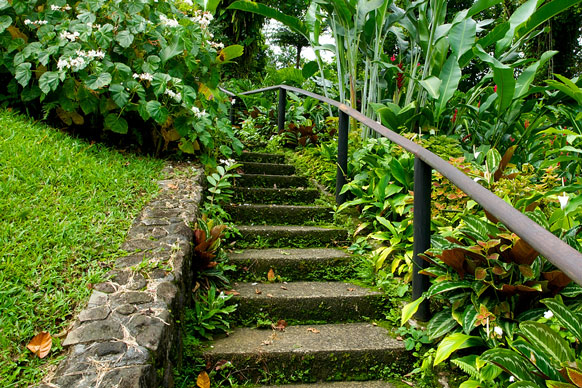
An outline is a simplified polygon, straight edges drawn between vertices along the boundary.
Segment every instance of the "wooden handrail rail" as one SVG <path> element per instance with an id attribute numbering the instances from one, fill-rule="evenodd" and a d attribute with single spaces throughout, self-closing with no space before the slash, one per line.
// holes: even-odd
<path id="1" fill-rule="evenodd" d="M 430 151 L 398 134 L 364 115 L 359 111 L 339 102 L 305 90 L 285 85 L 278 85 L 237 94 L 243 96 L 274 90 L 280 90 L 289 91 L 311 97 L 336 107 L 343 113 L 370 128 L 411 153 L 420 161 L 441 174 L 479 204 L 494 217 L 504 224 L 507 228 L 517 235 L 579 285 L 582 285 L 582 253 L 576 250 L 500 198 L 489 190 L 477 183 L 454 166 Z M 421 247 L 415 247 L 415 259 L 417 259 L 417 254 L 424 252 L 425 248 Z M 419 164 L 415 163 L 415 183 L 417 168 Z M 415 260 L 416 265 L 422 265 L 420 261 Z M 415 230 L 415 243 L 418 237 Z M 237 96 L 233 93 L 227 92 L 232 96 Z M 347 151 L 347 138 L 345 147 Z M 417 220 L 415 214 L 414 224 Z M 279 110 L 284 109 L 280 105 Z M 338 149 L 342 145 L 338 144 Z"/>

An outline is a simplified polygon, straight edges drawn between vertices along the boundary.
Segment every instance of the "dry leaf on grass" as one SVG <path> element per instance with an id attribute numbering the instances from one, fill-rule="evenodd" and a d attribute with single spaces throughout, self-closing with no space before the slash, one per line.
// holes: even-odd
<path id="1" fill-rule="evenodd" d="M 310 332 L 317 334 L 320 333 L 320 330 L 313 328 L 307 328 L 307 331 Z"/>
<path id="2" fill-rule="evenodd" d="M 271 268 L 268 272 L 267 277 L 268 281 L 272 282 L 275 281 L 275 273 L 273 269 Z"/>
<path id="3" fill-rule="evenodd" d="M 41 332 L 33 338 L 27 346 L 27 348 L 41 359 L 47 356 L 51 350 L 52 344 L 52 339 L 51 335 L 47 332 Z"/>
<path id="4" fill-rule="evenodd" d="M 210 388 L 210 379 L 206 371 L 204 371 L 200 373 L 197 379 L 197 386 L 201 388 Z"/>

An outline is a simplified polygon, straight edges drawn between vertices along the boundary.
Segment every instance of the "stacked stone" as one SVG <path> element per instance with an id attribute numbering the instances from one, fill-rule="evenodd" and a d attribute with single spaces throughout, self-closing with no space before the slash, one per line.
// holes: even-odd
<path id="1" fill-rule="evenodd" d="M 62 345 L 70 347 L 67 358 L 60 364 L 54 374 L 41 384 L 40 388 L 97 387 L 142 388 L 147 387 L 172 386 L 172 364 L 181 352 L 181 333 L 176 322 L 180 320 L 193 277 L 192 266 L 192 249 L 193 233 L 190 226 L 197 218 L 202 189 L 203 172 L 187 164 L 175 167 L 167 166 L 164 172 L 167 179 L 159 182 L 161 193 L 146 206 L 134 222 L 121 249 L 130 253 L 126 256 L 118 259 L 106 282 L 95 285 L 87 307 L 81 313 Z"/>

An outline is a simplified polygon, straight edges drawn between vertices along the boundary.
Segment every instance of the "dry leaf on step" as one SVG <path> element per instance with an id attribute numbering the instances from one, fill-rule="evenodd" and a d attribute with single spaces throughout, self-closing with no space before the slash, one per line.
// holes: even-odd
<path id="1" fill-rule="evenodd" d="M 351 292 L 355 290 L 355 288 L 348 288 L 347 290 Z"/>
<path id="2" fill-rule="evenodd" d="M 228 290 L 223 292 L 228 295 L 230 295 L 239 296 L 240 294 L 241 293 L 235 290 Z"/>
<path id="3" fill-rule="evenodd" d="M 210 388 L 210 379 L 206 371 L 204 371 L 200 373 L 197 379 L 197 386 L 201 388 Z"/>
<path id="4" fill-rule="evenodd" d="M 273 298 L 273 295 L 268 293 L 268 294 L 265 295 L 268 297 Z"/>
<path id="5" fill-rule="evenodd" d="M 284 286 L 279 287 L 284 290 L 288 290 L 288 288 Z"/>
<path id="6" fill-rule="evenodd" d="M 47 356 L 51 350 L 52 344 L 52 339 L 51 335 L 47 332 L 42 332 L 35 336 L 30 342 L 27 346 L 27 348 L 41 359 Z"/>
<path id="7" fill-rule="evenodd" d="M 268 280 L 269 281 L 271 282 L 275 280 L 275 273 L 273 269 L 271 268 L 268 272 L 267 276 Z"/>
<path id="8" fill-rule="evenodd" d="M 263 294 L 262 293 L 262 291 L 257 288 L 256 287 L 255 292 L 257 295 Z"/>
<path id="9" fill-rule="evenodd" d="M 321 332 L 317 329 L 313 328 L 307 328 L 307 331 L 310 332 L 317 334 Z"/>
<path id="10" fill-rule="evenodd" d="M 279 320 L 277 323 L 277 325 L 272 324 L 272 329 L 282 331 L 284 331 L 287 325 L 286 321 L 284 320 Z"/>

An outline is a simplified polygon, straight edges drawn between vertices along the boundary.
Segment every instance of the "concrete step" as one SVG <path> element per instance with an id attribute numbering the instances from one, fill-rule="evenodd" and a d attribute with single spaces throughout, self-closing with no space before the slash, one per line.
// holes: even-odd
<path id="1" fill-rule="evenodd" d="M 347 278 L 355 276 L 354 264 L 351 255 L 337 248 L 273 248 L 271 249 L 249 249 L 228 254 L 229 262 L 237 267 L 236 273 L 240 279 L 254 280 L 260 278 L 266 279 L 267 274 L 270 269 L 274 269 L 276 274 L 289 281 L 304 280 L 331 280 L 340 277 Z"/>
<path id="2" fill-rule="evenodd" d="M 344 229 L 340 228 L 330 228 L 311 226 L 303 226 L 287 225 L 283 226 L 261 225 L 252 226 L 248 225 L 238 226 L 237 227 L 242 237 L 237 240 L 254 246 L 258 245 L 272 247 L 309 247 L 331 245 L 346 241 L 348 232 Z"/>
<path id="3" fill-rule="evenodd" d="M 288 175 L 276 175 L 254 174 L 240 174 L 240 177 L 234 179 L 235 186 L 250 187 L 286 188 L 295 187 L 308 187 L 309 185 L 308 178 L 302 176 Z"/>
<path id="4" fill-rule="evenodd" d="M 266 314 L 270 318 L 276 322 L 280 319 L 289 320 L 304 320 L 334 322 L 342 322 L 359 320 L 367 318 L 377 318 L 381 316 L 381 308 L 384 294 L 349 283 L 341 282 L 296 282 L 278 283 L 241 283 L 233 285 L 233 289 L 241 294 L 232 298 L 230 302 L 238 304 L 236 315 L 240 322 L 253 321 L 262 314 Z"/>
<path id="5" fill-rule="evenodd" d="M 208 365 L 214 365 L 222 360 L 231 361 L 235 370 L 243 370 L 251 383 L 266 377 L 284 377 L 292 381 L 313 382 L 325 380 L 334 380 L 338 381 L 354 379 L 362 380 L 373 379 L 379 370 L 388 367 L 394 373 L 403 375 L 410 371 L 412 363 L 410 354 L 405 351 L 403 342 L 393 339 L 387 329 L 366 323 L 349 323 L 341 324 L 287 326 L 284 331 L 264 330 L 246 328 L 236 329 L 227 337 L 215 340 L 212 347 L 203 354 Z M 266 381 L 267 385 L 274 381 Z"/>
<path id="6" fill-rule="evenodd" d="M 320 196 L 320 192 L 316 189 L 310 188 L 266 188 L 244 187 L 234 187 L 234 200 L 243 203 L 248 203 L 269 204 L 273 203 L 288 204 L 297 204 L 312 203 Z"/>
<path id="7" fill-rule="evenodd" d="M 321 222 L 328 223 L 333 222 L 333 211 L 330 207 L 320 206 L 282 205 L 277 205 L 273 204 L 269 205 L 247 204 L 240 205 L 236 204 L 222 206 L 227 211 L 235 222 L 247 224 L 255 223 L 278 224 L 303 224 L 309 222 Z"/>
<path id="8" fill-rule="evenodd" d="M 287 385 L 265 386 L 261 386 L 256 388 L 395 388 L 395 386 L 385 381 L 346 381 L 344 382 L 320 382 L 312 384 L 299 384 Z"/>
<path id="9" fill-rule="evenodd" d="M 293 165 L 273 163 L 242 162 L 242 171 L 246 174 L 256 174 L 279 175 L 293 175 L 295 172 L 295 168 Z"/>
<path id="10" fill-rule="evenodd" d="M 268 163 L 274 163 L 281 164 L 285 163 L 285 155 L 281 154 L 266 153 L 254 152 L 243 152 L 239 157 L 238 155 L 237 160 L 241 162 L 245 162 Z"/>

